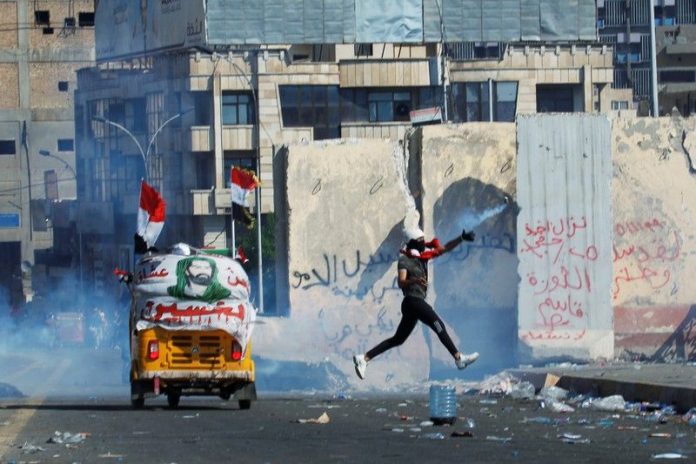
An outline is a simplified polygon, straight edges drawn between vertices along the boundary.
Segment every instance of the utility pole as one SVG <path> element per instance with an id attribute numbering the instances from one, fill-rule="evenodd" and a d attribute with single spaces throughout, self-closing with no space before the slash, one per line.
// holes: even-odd
<path id="1" fill-rule="evenodd" d="M 650 12 L 650 37 L 651 59 L 651 89 L 652 117 L 659 117 L 658 92 L 656 50 L 655 24 L 654 5 L 654 0 L 650 0 L 649 4 Z"/>

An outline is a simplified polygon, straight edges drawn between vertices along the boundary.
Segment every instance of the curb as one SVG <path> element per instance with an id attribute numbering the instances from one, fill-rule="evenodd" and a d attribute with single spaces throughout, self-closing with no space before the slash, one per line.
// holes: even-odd
<path id="1" fill-rule="evenodd" d="M 510 370 L 509 373 L 523 381 L 529 381 L 538 390 L 545 386 L 550 386 L 554 385 L 579 394 L 586 394 L 596 397 L 604 397 L 612 395 L 622 395 L 627 402 L 655 402 L 674 406 L 678 413 L 684 413 L 696 405 L 696 385 L 692 387 L 666 384 L 653 381 L 643 381 L 606 378 L 600 376 L 551 370 L 547 371 L 537 370 L 532 371 L 524 370 Z"/>

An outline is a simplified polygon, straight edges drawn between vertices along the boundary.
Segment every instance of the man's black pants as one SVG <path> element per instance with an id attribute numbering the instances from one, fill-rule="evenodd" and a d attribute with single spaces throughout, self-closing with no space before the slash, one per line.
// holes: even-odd
<path id="1" fill-rule="evenodd" d="M 401 304 L 402 318 L 394 335 L 390 338 L 383 341 L 366 353 L 367 359 L 373 359 L 377 356 L 390 349 L 403 344 L 412 332 L 418 321 L 423 322 L 435 332 L 442 343 L 453 356 L 457 353 L 457 349 L 448 334 L 443 322 L 430 305 L 423 299 L 411 296 L 405 296 Z"/>

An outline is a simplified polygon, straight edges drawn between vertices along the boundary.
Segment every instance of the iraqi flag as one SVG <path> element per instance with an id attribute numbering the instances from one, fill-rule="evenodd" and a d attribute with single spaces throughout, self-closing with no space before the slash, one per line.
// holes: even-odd
<path id="1" fill-rule="evenodd" d="M 137 220 L 137 231 L 135 235 L 135 249 L 136 253 L 143 254 L 149 249 L 153 247 L 163 228 L 165 217 L 165 203 L 158 191 L 142 180 L 141 185 L 140 199 Z"/>
<path id="2" fill-rule="evenodd" d="M 240 220 L 249 228 L 253 227 L 254 219 L 249 210 L 248 197 L 249 193 L 259 186 L 260 182 L 256 176 L 252 171 L 233 166 L 230 173 L 232 209 L 232 216 L 234 220 Z"/>

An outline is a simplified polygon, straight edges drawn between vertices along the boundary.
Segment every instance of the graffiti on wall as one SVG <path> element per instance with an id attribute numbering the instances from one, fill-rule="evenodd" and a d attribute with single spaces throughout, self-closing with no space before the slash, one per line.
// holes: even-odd
<path id="1" fill-rule="evenodd" d="M 536 325 L 538 329 L 522 335 L 523 340 L 571 338 L 570 331 L 574 331 L 573 338 L 577 340 L 585 336 L 587 325 L 586 297 L 593 292 L 593 278 L 590 265 L 599 258 L 598 250 L 588 233 L 588 219 L 584 216 L 576 218 L 571 216 L 555 218 L 551 220 L 539 221 L 535 224 L 526 223 L 522 232 L 519 252 L 530 259 L 546 266 L 534 265 L 532 271 L 527 274 L 520 284 L 527 287 L 531 291 L 533 304 L 536 311 Z"/>
<path id="2" fill-rule="evenodd" d="M 667 289 L 672 296 L 679 290 L 674 279 L 675 266 L 681 256 L 682 240 L 678 231 L 673 228 L 669 227 L 665 219 L 661 217 L 653 217 L 646 219 L 617 222 L 614 227 L 614 239 L 613 252 L 614 274 L 612 285 L 612 294 L 613 300 L 617 300 L 630 289 L 648 288 L 654 291 L 663 289 Z"/>
<path id="3" fill-rule="evenodd" d="M 381 277 L 385 268 L 390 266 L 398 260 L 396 255 L 380 253 L 376 255 L 368 255 L 366 259 L 359 249 L 351 252 L 350 257 L 345 257 L 334 254 L 323 253 L 319 266 L 306 270 L 296 270 L 291 273 L 291 285 L 292 289 L 308 290 L 318 286 L 331 291 L 333 295 L 342 296 L 349 298 L 355 297 L 361 300 L 369 297 L 370 302 L 378 304 L 382 302 L 387 292 L 397 289 L 396 280 L 389 286 L 378 286 L 374 281 L 362 283 L 362 275 L 372 274 L 376 277 Z M 351 282 L 357 276 L 361 276 L 361 280 L 356 283 Z"/>

